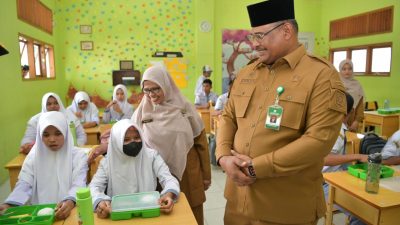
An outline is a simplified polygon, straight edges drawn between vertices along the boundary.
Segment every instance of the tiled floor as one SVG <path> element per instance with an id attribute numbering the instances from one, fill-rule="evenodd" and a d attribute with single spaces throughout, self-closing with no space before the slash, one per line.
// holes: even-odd
<path id="1" fill-rule="evenodd" d="M 219 167 L 212 166 L 212 184 L 209 190 L 206 191 L 207 200 L 204 206 L 205 225 L 224 225 L 223 220 L 224 213 L 226 200 L 223 196 L 223 192 L 225 184 L 225 180 L 226 176 Z M 335 225 L 345 225 L 345 215 L 341 213 L 335 215 L 333 221 Z M 317 225 L 323 225 L 325 220 L 321 218 Z"/>

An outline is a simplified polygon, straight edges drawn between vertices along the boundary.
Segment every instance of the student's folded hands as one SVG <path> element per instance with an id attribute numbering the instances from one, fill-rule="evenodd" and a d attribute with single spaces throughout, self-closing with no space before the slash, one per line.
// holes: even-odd
<path id="1" fill-rule="evenodd" d="M 111 203 L 110 201 L 106 201 L 102 200 L 104 201 L 100 201 L 96 208 L 96 213 L 99 218 L 108 218 L 110 214 L 111 210 Z"/>
<path id="2" fill-rule="evenodd" d="M 66 200 L 57 204 L 56 208 L 55 209 L 55 217 L 59 220 L 63 220 L 67 218 L 70 214 L 72 209 L 75 207 L 75 203 L 71 200 Z"/>
<path id="3" fill-rule="evenodd" d="M 174 203 L 173 199 L 174 195 L 173 193 L 168 192 L 159 199 L 160 209 L 161 212 L 166 213 L 171 213 L 173 209 Z"/>

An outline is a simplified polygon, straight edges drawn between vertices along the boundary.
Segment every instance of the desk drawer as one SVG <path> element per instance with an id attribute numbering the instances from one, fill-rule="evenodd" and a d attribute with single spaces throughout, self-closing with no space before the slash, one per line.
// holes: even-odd
<path id="1" fill-rule="evenodd" d="M 364 115 L 364 119 L 366 123 L 371 124 L 375 124 L 380 125 L 383 123 L 383 119 L 382 116 L 372 115 Z"/>
<path id="2" fill-rule="evenodd" d="M 367 222 L 371 224 L 377 224 L 377 223 L 379 219 L 379 210 L 375 208 L 371 205 L 367 203 L 340 189 L 335 188 L 335 194 L 334 203 L 336 203 L 352 213 L 363 219 Z"/>

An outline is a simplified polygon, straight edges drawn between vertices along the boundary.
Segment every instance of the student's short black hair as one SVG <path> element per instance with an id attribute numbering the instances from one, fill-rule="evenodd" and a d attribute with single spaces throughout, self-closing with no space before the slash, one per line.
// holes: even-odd
<path id="1" fill-rule="evenodd" d="M 346 91 L 345 96 L 346 94 L 347 109 L 347 113 L 348 115 L 351 111 L 353 107 L 354 101 L 353 97 L 348 93 Z"/>
<path id="2" fill-rule="evenodd" d="M 211 87 L 212 85 L 212 81 L 209 79 L 205 79 L 202 84 L 210 84 Z"/>

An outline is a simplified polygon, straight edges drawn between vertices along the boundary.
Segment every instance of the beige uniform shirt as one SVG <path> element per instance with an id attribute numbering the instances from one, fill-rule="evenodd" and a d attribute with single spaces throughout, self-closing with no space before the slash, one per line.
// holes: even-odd
<path id="1" fill-rule="evenodd" d="M 257 179 L 255 183 L 249 186 L 241 187 L 236 186 L 231 179 L 227 178 L 225 193 L 225 197 L 235 205 L 237 211 L 252 218 L 279 223 L 303 223 L 315 221 L 317 217 L 323 217 L 325 210 L 325 204 L 322 189 L 323 178 L 321 174 L 323 159 L 330 151 L 338 135 L 345 111 L 346 103 L 343 85 L 337 72 L 331 64 L 322 59 L 307 55 L 304 46 L 300 45 L 297 49 L 285 57 L 278 60 L 270 67 L 256 62 L 245 67 L 239 74 L 233 85 L 229 99 L 221 119 L 217 139 L 217 158 L 226 155 L 231 155 L 230 149 L 252 157 Z M 276 89 L 280 86 L 284 87 L 284 91 L 279 98 L 279 105 L 283 107 L 283 114 L 279 131 L 264 128 L 268 106 L 272 105 L 276 96 Z"/>

